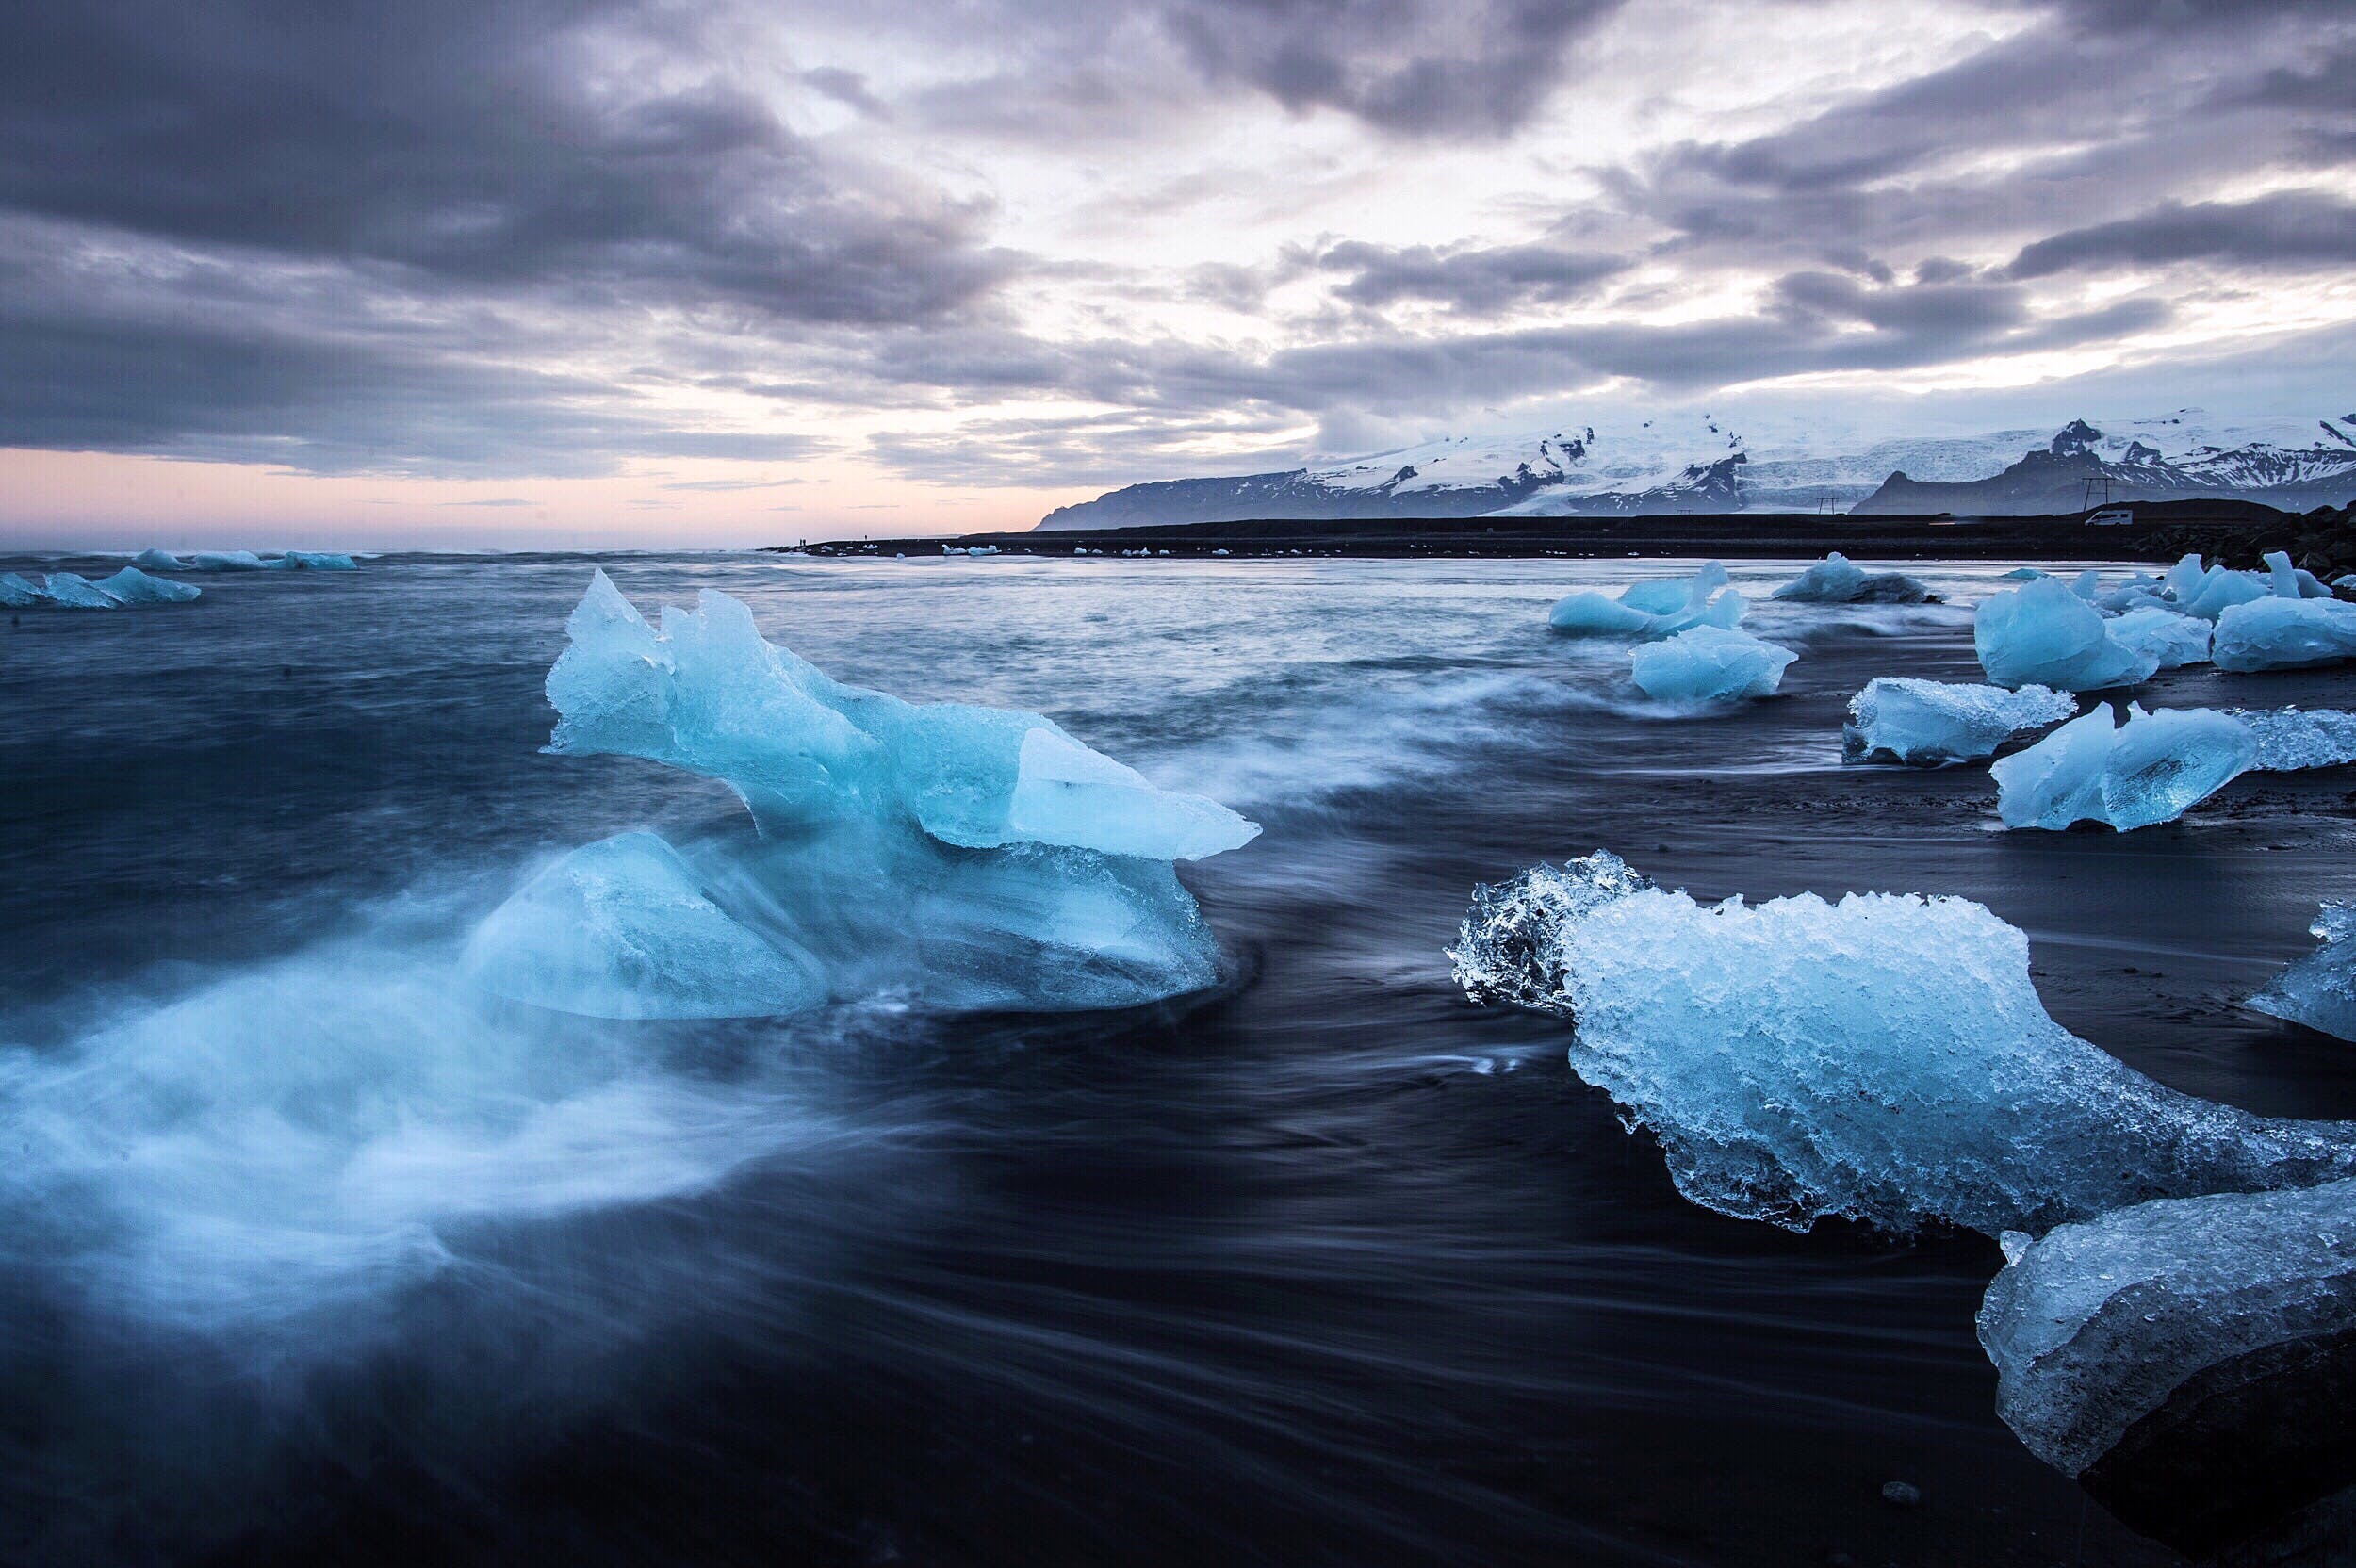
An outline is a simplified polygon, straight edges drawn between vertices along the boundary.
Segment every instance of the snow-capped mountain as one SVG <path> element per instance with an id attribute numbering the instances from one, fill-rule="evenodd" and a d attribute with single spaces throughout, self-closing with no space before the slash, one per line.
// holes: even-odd
<path id="1" fill-rule="evenodd" d="M 1837 427 L 1789 420 L 1764 428 L 1707 413 L 1665 415 L 1498 437 L 1450 437 L 1341 462 L 1248 476 L 1174 480 L 1132 485 L 1051 514 L 1038 526 L 1050 530 L 1275 518 L 1340 519 L 1393 516 L 1611 515 L 1753 511 L 2025 514 L 2078 511 L 2089 478 L 2111 481 L 2111 499 L 2239 496 L 2299 509 L 2356 499 L 2356 416 L 2233 423 L 2214 421 L 2196 408 L 2153 417 L 1950 436 L 1867 439 Z"/>

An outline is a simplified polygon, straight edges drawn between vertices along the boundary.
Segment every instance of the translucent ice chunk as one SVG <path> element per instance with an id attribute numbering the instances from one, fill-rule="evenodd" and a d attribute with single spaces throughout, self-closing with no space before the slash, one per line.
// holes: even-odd
<path id="1" fill-rule="evenodd" d="M 1997 1411 L 2033 1453 L 2075 1477 L 2101 1463 L 2139 1423 L 2171 1424 L 2200 1407 L 2233 1425 L 2233 1408 L 2269 1377 L 2299 1374 L 2297 1346 L 2344 1337 L 2356 1324 L 2356 1182 L 2333 1181 L 2300 1190 L 2211 1194 L 2145 1202 L 2056 1228 L 2038 1239 L 2007 1238 L 2011 1261 L 1989 1285 L 1977 1319 L 1980 1340 L 1999 1372 Z M 2261 1401 L 2249 1440 L 2258 1442 L 2270 1420 Z M 2214 1461 L 2228 1461 L 2212 1441 L 2202 1445 Z"/>
<path id="2" fill-rule="evenodd" d="M 628 832 L 573 851 L 528 883 L 478 927 L 466 949 L 461 968 L 473 982 L 500 996 L 556 1011 L 617 1020 L 776 1016 L 795 1013 L 825 1000 L 826 987 L 817 962 L 805 953 L 767 941 L 725 913 L 702 890 L 695 873 L 663 839 L 644 830 Z"/>
<path id="3" fill-rule="evenodd" d="M 1836 1215 L 1901 1233 L 1940 1220 L 1988 1232 L 2043 1227 L 2153 1198 L 2303 1184 L 2356 1172 L 2356 1126 L 2266 1119 L 2169 1090 L 2067 1032 L 2047 1015 L 2029 978 L 2026 938 L 1979 905 L 1956 898 L 1852 893 L 1832 904 L 1814 895 L 1709 905 L 1655 887 L 1606 852 L 1560 869 L 1542 865 L 1504 884 L 1479 889 L 1452 953 L 1457 979 L 1473 1000 L 1535 1006 L 1572 1021 L 1571 1066 L 1659 1138 L 1678 1190 L 1703 1207 L 1799 1230 Z"/>
<path id="4" fill-rule="evenodd" d="M 2303 710 L 2294 706 L 2273 710 L 2224 710 L 2245 725 L 2256 742 L 2257 753 L 2251 769 L 2265 771 L 2293 771 L 2356 764 L 2356 712 L 2330 710 Z"/>
<path id="5" fill-rule="evenodd" d="M 81 609 L 117 609 L 122 602 L 79 574 L 69 572 L 51 572 L 44 577 L 43 595 L 49 601 L 64 607 Z"/>
<path id="6" fill-rule="evenodd" d="M 1703 624 L 1731 630 L 1743 615 L 1743 600 L 1729 586 L 1726 569 L 1713 560 L 1704 564 L 1692 579 L 1648 580 L 1633 584 L 1614 598 L 1595 591 L 1577 591 L 1555 603 L 1548 619 L 1554 629 L 1572 634 L 1660 639 Z"/>
<path id="7" fill-rule="evenodd" d="M 44 590 L 21 575 L 13 572 L 0 573 L 0 608 L 26 608 L 45 601 L 47 596 Z"/>
<path id="8" fill-rule="evenodd" d="M 2053 731 L 2036 744 L 1990 765 L 2000 789 L 1999 814 L 2005 826 L 2059 829 L 2086 819 L 2124 831 L 2175 819 L 2255 763 L 2257 746 L 2249 727 L 2225 713 L 2203 710 L 2169 710 L 2149 713 L 2132 704 L 2126 722 L 2116 726 L 2112 710 L 2106 704 Z"/>
<path id="9" fill-rule="evenodd" d="M 2012 735 L 2067 721 L 2078 711 L 2073 697 L 2035 684 L 2013 691 L 1988 685 L 1939 682 L 1906 678 L 1876 678 L 1851 698 L 1844 732 L 1844 754 L 1852 760 L 1890 760 L 1922 766 L 1939 766 L 1990 756 Z"/>
<path id="10" fill-rule="evenodd" d="M 2309 931 L 2320 941 L 2316 950 L 2292 963 L 2247 1004 L 2254 1009 L 2356 1042 L 2356 902 L 2325 901 Z"/>
<path id="11" fill-rule="evenodd" d="M 1785 670 L 1798 657 L 1792 649 L 1759 639 L 1743 631 L 1707 625 L 1693 627 L 1665 640 L 1646 643 L 1631 651 L 1632 678 L 1639 688 L 1655 700 L 1675 703 L 1734 702 L 1769 695 L 1776 692 Z"/>
<path id="12" fill-rule="evenodd" d="M 350 571 L 357 570 L 357 564 L 352 556 L 343 553 L 288 550 L 264 564 L 268 568 L 281 570 Z"/>
<path id="13" fill-rule="evenodd" d="M 1797 578 L 1775 590 L 1772 597 L 1785 601 L 1833 603 L 1873 602 L 1921 603 L 1936 601 L 1937 596 L 1921 581 L 1900 573 L 1868 574 L 1849 561 L 1842 553 L 1834 550 L 1824 560 L 1810 565 Z"/>
<path id="14" fill-rule="evenodd" d="M 2332 599 L 2290 598 L 2268 596 L 2229 606 L 2217 618 L 2212 659 L 2219 669 L 2243 672 L 2335 663 L 2356 656 L 2356 605 Z"/>
<path id="15" fill-rule="evenodd" d="M 2208 621 L 2156 604 L 2124 611 L 2106 624 L 2109 638 L 2139 658 L 2154 659 L 2157 669 L 2168 669 L 2209 662 L 2214 627 Z"/>
<path id="16" fill-rule="evenodd" d="M 2157 658 L 2132 649 L 2110 637 L 2108 625 L 2095 609 L 2056 580 L 2043 579 L 1992 595 L 1975 612 L 1974 642 L 1978 659 L 1991 682 L 2010 688 L 2036 683 L 2063 691 L 2082 692 L 2135 684 L 2148 678 L 2157 667 Z"/>
<path id="17" fill-rule="evenodd" d="M 2266 597 L 2268 594 L 2268 582 L 2261 577 L 2217 566 L 2209 568 L 2186 593 L 2180 593 L 2177 599 L 2186 612 L 2215 622 L 2230 607 Z"/>
<path id="18" fill-rule="evenodd" d="M 134 559 L 134 565 L 150 570 L 187 570 L 187 563 L 172 552 L 156 547 L 141 550 Z"/>
<path id="19" fill-rule="evenodd" d="M 229 551 L 196 551 L 188 558 L 188 566 L 190 570 L 213 572 L 267 570 L 267 563 L 248 549 Z"/>
<path id="20" fill-rule="evenodd" d="M 127 566 L 92 585 L 123 604 L 187 602 L 198 598 L 202 591 L 194 585 L 151 576 L 135 566 Z"/>
<path id="21" fill-rule="evenodd" d="M 2263 558 L 2266 567 L 2269 591 L 2274 596 L 2285 598 L 2331 598 L 2331 591 L 2311 573 L 2293 566 L 2286 552 L 2278 550 L 2266 553 Z"/>

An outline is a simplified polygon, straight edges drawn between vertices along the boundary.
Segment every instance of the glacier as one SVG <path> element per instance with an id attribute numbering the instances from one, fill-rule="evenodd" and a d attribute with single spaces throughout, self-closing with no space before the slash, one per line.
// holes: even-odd
<path id="1" fill-rule="evenodd" d="M 827 989 L 819 963 L 806 953 L 763 939 L 728 915 L 704 893 L 695 873 L 670 844 L 649 830 L 632 830 L 575 850 L 535 876 L 474 931 L 461 958 L 461 972 L 486 991 L 550 1010 L 613 1020 L 783 1016 L 824 1002 Z"/>
<path id="2" fill-rule="evenodd" d="M 1792 602 L 1833 603 L 1876 602 L 1914 604 L 1937 602 L 1939 596 L 1918 580 L 1896 572 L 1869 574 L 1850 562 L 1842 553 L 1835 550 L 1772 593 L 1772 598 Z"/>
<path id="3" fill-rule="evenodd" d="M 188 602 L 201 596 L 202 590 L 195 586 L 152 576 L 135 566 L 126 566 L 92 584 L 97 590 L 124 604 Z"/>
<path id="4" fill-rule="evenodd" d="M 707 590 L 693 612 L 665 608 L 659 631 L 598 571 L 567 623 L 568 645 L 548 673 L 546 692 L 558 715 L 548 754 L 635 756 L 726 781 L 746 805 L 762 842 L 703 875 L 703 895 L 774 948 L 812 955 L 835 995 L 898 990 L 934 1006 L 1070 1010 L 1129 1005 L 1202 988 L 1217 979 L 1217 947 L 1172 864 L 1240 847 L 1259 829 L 1218 802 L 1160 788 L 1033 713 L 954 704 L 918 705 L 835 681 L 788 649 L 764 642 L 744 603 Z"/>
<path id="5" fill-rule="evenodd" d="M 2350 1041 L 2356 1041 L 2356 941 L 2348 940 L 2356 932 L 2356 903 L 2325 900 L 2309 930 L 2320 942 L 2315 951 L 2293 962 L 2264 989 L 2248 1000 L 2247 1006 Z"/>
<path id="6" fill-rule="evenodd" d="M 1989 770 L 2000 787 L 1999 816 L 2006 827 L 2061 829 L 2089 819 L 2123 832 L 2174 819 L 2255 764 L 2258 745 L 2249 727 L 2229 714 L 2206 710 L 2165 710 L 2151 713 L 2133 704 L 2123 724 L 2105 704 L 2052 732 L 2035 745 L 1994 762 Z"/>
<path id="7" fill-rule="evenodd" d="M 1851 698 L 1843 730 L 1844 757 L 1851 761 L 1887 760 L 1920 766 L 1942 766 L 1990 756 L 2013 735 L 2063 722 L 2077 714 L 2077 703 L 2070 695 L 2033 684 L 2012 691 L 1990 685 L 1939 682 L 1909 678 L 1875 678 Z"/>
<path id="8" fill-rule="evenodd" d="M 2222 611 L 2217 619 L 2212 658 L 2218 669 L 2242 673 L 2337 663 L 2356 655 L 2356 604 L 2319 598 L 2265 596 L 2234 604 Z"/>
<path id="9" fill-rule="evenodd" d="M 2045 577 L 1990 596 L 1975 611 L 1974 644 L 1979 662 L 1991 683 L 2010 688 L 2035 684 L 2066 691 L 2082 692 L 2135 684 L 2149 678 L 2158 666 L 2156 656 L 2129 647 L 2112 637 L 2101 612 L 2058 580 Z"/>
<path id="10" fill-rule="evenodd" d="M 1728 586 L 1728 577 L 1722 564 L 1712 561 L 1705 564 L 1692 579 L 1650 580 L 1632 584 L 1615 597 L 1590 589 L 1575 592 L 1560 599 L 1549 612 L 1549 624 L 1557 630 L 1578 636 L 1617 636 L 1645 639 L 1668 637 L 1693 627 L 1707 625 L 1728 630 L 1738 626 L 1745 611 L 1742 596 Z"/>
<path id="11" fill-rule="evenodd" d="M 1658 887 L 1606 851 L 1560 868 L 1543 864 L 1505 883 L 1478 888 L 1449 957 L 1469 999 L 1533 1006 L 1571 1021 L 1570 1065 L 1659 1139 L 1677 1190 L 1710 1210 L 1798 1230 L 1836 1216 L 1901 1234 L 1939 1221 L 1983 1231 L 2035 1230 L 2157 1198 L 2305 1185 L 2356 1174 L 2356 1125 L 2268 1119 L 2168 1089 L 2063 1029 L 2045 1012 L 2029 976 L 2027 939 L 1983 906 L 1960 898 L 1873 893 L 1705 903 Z"/>
<path id="12" fill-rule="evenodd" d="M 1631 650 L 1631 676 L 1636 685 L 1655 701 L 1682 704 L 1735 702 L 1771 695 L 1778 689 L 1784 672 L 1797 656 L 1793 650 L 1742 631 L 1707 624 L 1693 627 L 1665 639 L 1646 643 Z"/>

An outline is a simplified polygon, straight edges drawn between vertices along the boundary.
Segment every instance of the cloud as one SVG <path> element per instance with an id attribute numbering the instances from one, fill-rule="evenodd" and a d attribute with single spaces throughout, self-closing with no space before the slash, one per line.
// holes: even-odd
<path id="1" fill-rule="evenodd" d="M 2240 203 L 2166 204 L 2129 219 L 2063 232 L 2022 248 L 2008 270 L 2017 278 L 2038 278 L 2068 270 L 2165 267 L 2185 262 L 2219 262 L 2259 270 L 2331 269 L 2356 263 L 2356 204 L 2317 192 L 2285 191 Z"/>
<path id="2" fill-rule="evenodd" d="M 1628 270 L 1631 262 L 1619 256 L 1570 250 L 1547 243 L 1480 248 L 1387 247 L 1348 240 L 1329 247 L 1317 258 L 1320 268 L 1352 274 L 1333 292 L 1355 305 L 1379 308 L 1408 301 L 1432 302 L 1464 315 L 1493 315 L 1522 306 L 1570 302 L 1592 294 L 1598 284 Z"/>

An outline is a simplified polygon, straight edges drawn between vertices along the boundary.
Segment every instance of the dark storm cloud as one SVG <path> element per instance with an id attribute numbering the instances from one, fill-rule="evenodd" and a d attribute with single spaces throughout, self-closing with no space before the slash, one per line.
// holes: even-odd
<path id="1" fill-rule="evenodd" d="M 2241 203 L 2168 204 L 2128 219 L 2060 233 L 2023 248 L 2009 269 L 2012 276 L 2033 279 L 2066 270 L 2159 267 L 2186 262 L 2209 262 L 2259 270 L 2331 269 L 2356 263 L 2356 205 L 2322 194 L 2286 191 Z"/>
<path id="2" fill-rule="evenodd" d="M 1351 241 L 1330 246 L 1317 257 L 1318 267 L 1351 275 L 1333 291 L 1350 303 L 1377 308 L 1407 301 L 1432 302 L 1465 315 L 1488 315 L 1525 305 L 1565 302 L 1588 296 L 1600 282 L 1628 270 L 1631 263 L 1619 256 L 1570 250 L 1546 243 L 1484 248 L 1384 247 Z"/>

